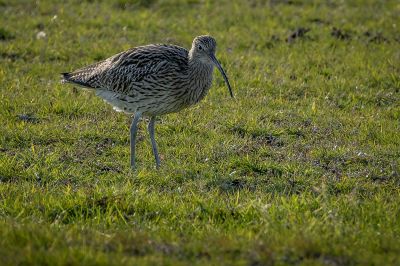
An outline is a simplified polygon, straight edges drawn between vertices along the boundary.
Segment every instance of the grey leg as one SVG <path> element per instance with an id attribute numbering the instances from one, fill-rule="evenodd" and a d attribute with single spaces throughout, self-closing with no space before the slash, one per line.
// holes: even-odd
<path id="1" fill-rule="evenodd" d="M 142 114 L 138 112 L 136 113 L 135 113 L 130 129 L 130 145 L 131 151 L 130 164 L 132 169 L 136 168 L 135 167 L 135 147 L 136 143 L 137 127 L 138 122 Z"/>
<path id="2" fill-rule="evenodd" d="M 160 161 L 158 153 L 158 151 L 155 139 L 155 127 L 154 129 L 155 123 L 155 116 L 152 116 L 148 125 L 148 129 L 151 141 L 153 153 L 156 161 L 156 167 L 159 168 L 160 166 Z"/>

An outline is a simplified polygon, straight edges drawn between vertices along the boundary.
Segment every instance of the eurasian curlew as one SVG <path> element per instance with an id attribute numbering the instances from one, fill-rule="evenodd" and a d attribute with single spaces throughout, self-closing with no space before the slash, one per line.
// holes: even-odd
<path id="1" fill-rule="evenodd" d="M 62 82 L 76 84 L 95 91 L 97 95 L 113 106 L 115 110 L 134 114 L 130 129 L 131 153 L 130 163 L 132 168 L 135 168 L 135 145 L 138 121 L 143 115 L 150 118 L 148 129 L 157 168 L 161 165 L 154 134 L 155 116 L 176 112 L 197 103 L 205 97 L 212 83 L 213 67 L 217 67 L 221 73 L 228 87 L 231 97 L 234 96 L 226 74 L 215 56 L 216 42 L 212 36 L 198 36 L 193 41 L 190 51 L 179 46 L 162 44 L 153 44 L 136 47 L 99 62 L 69 73 L 62 73 L 63 77 Z"/>

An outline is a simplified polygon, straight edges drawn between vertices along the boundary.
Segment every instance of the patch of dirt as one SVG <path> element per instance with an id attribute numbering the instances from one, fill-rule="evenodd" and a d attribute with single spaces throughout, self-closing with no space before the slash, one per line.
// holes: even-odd
<path id="1" fill-rule="evenodd" d="M 16 183 L 20 181 L 21 179 L 21 177 L 15 176 L 8 176 L 0 175 L 0 183 Z"/>
<path id="2" fill-rule="evenodd" d="M 259 136 L 255 137 L 255 141 L 259 144 L 267 144 L 268 146 L 277 147 L 282 147 L 284 144 L 282 140 L 277 136 L 275 136 L 271 134 L 268 134 L 264 136 Z"/>
<path id="3" fill-rule="evenodd" d="M 36 117 L 32 114 L 20 114 L 16 116 L 18 117 L 17 118 L 22 121 L 29 123 L 31 123 L 35 124 L 40 122 L 40 119 Z"/>
<path id="4" fill-rule="evenodd" d="M 150 8 L 158 2 L 157 0 L 118 0 L 114 5 L 115 8 L 125 10 L 131 10 L 141 8 Z"/>
<path id="5" fill-rule="evenodd" d="M 269 49 L 273 48 L 275 45 L 277 43 L 281 41 L 280 37 L 276 35 L 272 35 L 265 43 L 265 47 L 267 47 Z"/>
<path id="6" fill-rule="evenodd" d="M 115 143 L 113 139 L 111 138 L 105 138 L 96 143 L 96 154 L 101 155 L 104 151 L 106 149 L 110 147 L 116 146 L 115 145 Z"/>
<path id="7" fill-rule="evenodd" d="M 225 181 L 220 184 L 220 188 L 221 190 L 226 192 L 229 191 L 236 191 L 245 188 L 247 183 L 246 180 L 235 178 L 237 179 L 227 180 Z"/>
<path id="8" fill-rule="evenodd" d="M 6 41 L 11 40 L 15 38 L 13 34 L 12 34 L 8 31 L 2 28 L 0 28 L 0 41 Z"/>
<path id="9" fill-rule="evenodd" d="M 288 36 L 286 40 L 288 43 L 292 43 L 297 39 L 306 37 L 306 35 L 310 30 L 311 29 L 307 28 L 300 27 L 295 30 Z"/>
<path id="10" fill-rule="evenodd" d="M 21 54 L 13 52 L 9 53 L 10 52 L 0 52 L 0 59 L 3 59 L 8 60 L 12 62 L 13 62 L 19 59 L 25 60 L 24 56 L 21 55 Z"/>
<path id="11" fill-rule="evenodd" d="M 293 5 L 298 6 L 302 5 L 302 1 L 296 0 L 271 0 L 269 1 L 270 5 L 276 5 L 280 4 Z"/>
<path id="12" fill-rule="evenodd" d="M 105 165 L 96 163 L 96 167 L 98 168 L 99 172 L 103 173 L 107 172 L 111 172 L 120 173 L 123 171 L 119 165 Z"/>
<path id="13" fill-rule="evenodd" d="M 280 137 L 271 133 L 268 133 L 261 129 L 251 130 L 246 129 L 242 126 L 238 125 L 238 126 L 231 127 L 229 131 L 233 133 L 242 138 L 244 138 L 247 136 L 251 138 L 254 143 L 251 143 L 255 145 L 248 145 L 251 146 L 255 146 L 266 145 L 270 146 L 279 147 L 283 146 L 284 144 Z M 251 147 L 247 147 L 251 149 L 245 149 L 248 150 L 252 150 Z"/>
<path id="14" fill-rule="evenodd" d="M 89 204 L 87 205 L 92 205 L 97 206 L 101 208 L 105 208 L 109 205 L 113 204 L 117 202 L 120 202 L 122 198 L 122 196 L 104 196 L 102 197 L 97 199 L 93 198 L 88 198 L 87 203 Z"/>
<path id="15" fill-rule="evenodd" d="M 337 39 L 342 40 L 350 40 L 351 38 L 351 37 L 350 33 L 346 32 L 341 29 L 334 27 L 333 27 L 331 31 L 331 36 Z"/>
<path id="16" fill-rule="evenodd" d="M 367 37 L 367 42 L 371 43 L 375 43 L 379 44 L 382 43 L 386 43 L 390 41 L 380 32 L 376 32 L 366 31 L 363 35 Z"/>
<path id="17" fill-rule="evenodd" d="M 330 24 L 330 22 L 324 20 L 319 18 L 312 18 L 308 20 L 309 22 L 321 25 L 326 24 Z"/>

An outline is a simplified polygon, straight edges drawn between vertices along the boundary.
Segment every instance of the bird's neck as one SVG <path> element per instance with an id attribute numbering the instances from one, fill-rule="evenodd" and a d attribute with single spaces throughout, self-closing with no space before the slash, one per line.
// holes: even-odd
<path id="1" fill-rule="evenodd" d="M 213 65 L 207 62 L 203 62 L 197 58 L 189 56 L 189 95 L 188 93 L 189 99 L 189 103 L 194 104 L 198 102 L 204 98 L 212 84 Z"/>

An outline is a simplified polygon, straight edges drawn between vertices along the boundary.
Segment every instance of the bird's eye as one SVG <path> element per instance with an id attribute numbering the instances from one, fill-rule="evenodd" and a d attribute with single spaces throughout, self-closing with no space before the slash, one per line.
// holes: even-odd
<path id="1" fill-rule="evenodd" d="M 202 50 L 203 49 L 201 45 L 199 45 L 198 48 L 200 50 Z"/>

